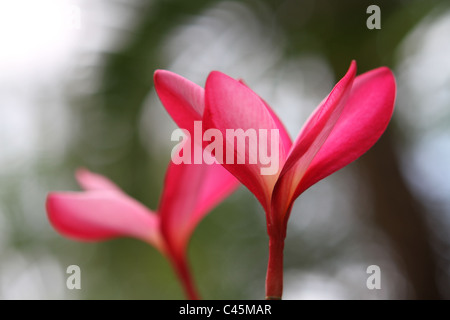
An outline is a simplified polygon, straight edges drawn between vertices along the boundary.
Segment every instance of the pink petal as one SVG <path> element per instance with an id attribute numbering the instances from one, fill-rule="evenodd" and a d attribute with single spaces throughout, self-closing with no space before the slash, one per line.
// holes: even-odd
<path id="1" fill-rule="evenodd" d="M 292 147 L 292 141 L 284 125 L 279 118 L 267 103 L 263 100 L 264 103 L 267 109 L 271 115 L 276 125 L 279 130 L 280 136 L 281 141 L 284 147 L 285 153 L 287 153 Z"/>
<path id="2" fill-rule="evenodd" d="M 243 84 L 229 77 L 222 73 L 216 71 L 211 72 L 206 82 L 205 91 L 205 100 L 206 102 L 203 120 L 204 129 L 215 128 L 220 130 L 224 139 L 227 137 L 226 130 L 229 129 L 256 130 L 256 134 L 259 135 L 259 129 L 266 129 L 270 138 L 270 130 L 279 128 L 271 113 L 262 100 L 251 90 Z M 226 159 L 224 159 L 223 166 L 244 184 L 258 199 L 265 208 L 269 206 L 272 190 L 278 174 L 271 176 L 265 176 L 261 175 L 261 164 L 258 159 L 257 164 L 250 164 L 250 157 L 257 156 L 254 154 L 250 154 L 247 143 L 245 154 L 239 154 L 235 147 L 235 157 L 241 157 L 245 160 L 245 164 L 236 164 L 236 158 L 234 164 L 227 163 Z M 283 143 L 279 143 L 279 159 L 280 167 L 284 162 L 286 152 L 284 149 Z M 223 152 L 224 158 L 226 158 L 226 144 L 234 143 L 231 139 L 226 139 Z"/>
<path id="3" fill-rule="evenodd" d="M 178 126 L 183 129 L 187 129 L 192 135 L 192 129 L 194 121 L 201 121 L 204 110 L 204 89 L 192 82 L 172 72 L 164 70 L 157 70 L 154 74 L 154 82 L 156 91 L 162 103 L 169 114 Z"/>
<path id="4" fill-rule="evenodd" d="M 291 194 L 289 199 L 282 195 L 282 189 L 278 190 L 278 199 L 274 199 L 274 207 L 281 207 L 284 201 L 286 206 L 290 206 L 295 198 L 312 185 L 355 160 L 373 146 L 385 130 L 391 118 L 394 106 L 396 91 L 395 79 L 392 73 L 388 68 L 382 67 L 368 72 L 356 77 L 351 88 L 349 96 L 339 117 L 332 127 L 332 131 L 327 136 L 321 147 L 314 155 L 307 167 L 300 167 L 301 181 L 295 184 L 292 177 L 290 190 L 284 192 Z M 290 175 L 285 175 L 285 183 Z M 317 112 L 312 116 L 314 120 Z"/>
<path id="5" fill-rule="evenodd" d="M 210 165 L 184 164 L 176 165 L 171 163 L 166 174 L 165 184 L 160 204 L 161 228 L 169 247 L 177 251 L 176 255 L 180 257 L 186 246 L 192 232 L 195 227 L 205 214 L 232 192 L 239 184 L 238 180 L 218 164 Z M 157 70 L 154 75 L 155 88 L 161 101 L 169 114 L 179 127 L 188 130 L 194 138 L 194 121 L 201 121 L 204 113 L 204 89 L 190 81 L 172 72 L 163 70 Z M 202 148 L 191 144 L 191 148 L 195 148 L 203 154 Z"/>
<path id="6" fill-rule="evenodd" d="M 261 98 L 262 101 L 266 107 L 273 119 L 276 125 L 279 130 L 281 142 L 283 143 L 284 149 L 286 151 L 290 150 L 292 145 L 292 141 L 284 125 L 279 118 L 266 101 Z M 242 80 L 239 80 L 239 82 L 248 87 L 246 83 Z"/>
<path id="7" fill-rule="evenodd" d="M 394 76 L 389 68 L 381 67 L 362 74 L 355 79 L 350 96 L 343 112 L 327 140 L 310 165 L 296 191 L 299 194 L 317 182 L 352 162 L 369 150 L 381 136 L 386 129 L 393 113 L 396 93 L 396 85 Z"/>
<path id="8" fill-rule="evenodd" d="M 101 175 L 91 172 L 83 168 L 77 170 L 75 175 L 77 180 L 81 187 L 85 190 L 107 190 L 121 192 L 122 194 L 122 190 L 113 182 L 107 178 Z"/>
<path id="9" fill-rule="evenodd" d="M 122 195 L 114 191 L 89 191 L 87 192 L 59 193 L 52 193 L 48 195 L 46 205 L 48 216 L 51 223 L 56 230 L 64 236 L 78 240 L 91 241 L 98 241 L 123 236 L 127 236 L 137 238 L 147 242 L 162 250 L 163 248 L 158 228 L 159 221 L 157 216 L 138 202 L 128 196 Z"/>
<path id="10" fill-rule="evenodd" d="M 190 237 L 194 229 L 199 222 L 213 207 L 217 205 L 239 186 L 239 181 L 219 164 L 186 164 L 182 163 L 178 165 L 171 162 L 166 173 L 165 184 L 160 203 L 159 209 L 161 220 L 161 228 L 169 247 L 177 252 L 175 255 L 180 255 L 185 250 Z M 202 150 L 202 146 L 194 145 L 193 147 Z"/>
<path id="11" fill-rule="evenodd" d="M 311 162 L 322 147 L 338 120 L 346 104 L 353 82 L 356 72 L 356 64 L 353 60 L 349 69 L 345 76 L 338 82 L 329 95 L 319 107 L 314 112 L 304 126 L 297 138 L 289 154 L 281 173 L 274 192 L 274 204 L 276 208 L 278 217 L 273 217 L 273 219 L 279 219 L 284 222 L 287 217 L 283 216 L 288 213 L 288 209 L 298 195 L 295 191 L 307 169 Z"/>

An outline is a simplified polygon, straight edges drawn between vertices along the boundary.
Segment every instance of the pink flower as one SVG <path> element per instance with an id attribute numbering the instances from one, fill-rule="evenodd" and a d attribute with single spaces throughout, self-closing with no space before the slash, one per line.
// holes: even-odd
<path id="1" fill-rule="evenodd" d="M 79 183 L 85 191 L 81 192 L 55 192 L 48 195 L 46 205 L 49 219 L 54 228 L 63 235 L 76 240 L 87 241 L 99 241 L 117 237 L 134 237 L 150 244 L 166 255 L 171 262 L 184 288 L 186 295 L 189 299 L 197 299 L 198 295 L 194 286 L 187 262 L 186 251 L 189 240 L 194 229 L 201 219 L 215 206 L 232 192 L 239 184 L 237 180 L 219 165 L 176 165 L 171 162 L 166 173 L 164 188 L 161 196 L 159 208 L 156 212 L 150 210 L 140 203 L 127 195 L 115 184 L 103 176 L 81 169 L 76 172 L 76 177 Z"/>
<path id="2" fill-rule="evenodd" d="M 222 163 L 224 167 L 245 185 L 256 197 L 262 205 L 266 213 L 267 227 L 269 238 L 269 261 L 266 282 L 266 298 L 280 299 L 282 295 L 282 286 L 283 250 L 288 220 L 293 203 L 298 196 L 315 183 L 354 161 L 372 147 L 385 130 L 392 116 L 396 91 L 395 79 L 391 71 L 385 67 L 377 68 L 356 77 L 356 64 L 353 60 L 348 71 L 312 114 L 293 143 L 283 125 L 269 106 L 255 93 L 244 84 L 217 71 L 211 72 L 206 80 L 205 89 L 169 71 L 157 70 L 154 76 L 155 86 L 161 101 L 170 115 L 181 128 L 192 130 L 192 114 L 202 115 L 203 131 L 213 128 L 221 131 L 225 137 L 227 129 L 258 129 L 279 130 L 279 170 L 273 175 L 261 175 L 262 163 L 250 164 Z M 249 158 L 249 147 L 244 155 Z M 234 141 L 225 141 L 228 145 Z M 235 146 L 234 152 L 239 153 Z"/>

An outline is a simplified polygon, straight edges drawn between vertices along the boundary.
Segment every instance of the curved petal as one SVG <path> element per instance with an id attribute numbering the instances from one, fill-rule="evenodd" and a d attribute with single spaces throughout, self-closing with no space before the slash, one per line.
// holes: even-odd
<path id="1" fill-rule="evenodd" d="M 268 103 L 263 100 L 262 100 L 264 103 L 267 109 L 271 115 L 276 125 L 279 130 L 281 142 L 282 142 L 285 152 L 286 155 L 290 149 L 291 151 L 292 145 L 292 140 L 289 135 L 284 125 L 276 114 L 269 105 Z"/>
<path id="2" fill-rule="evenodd" d="M 78 240 L 91 241 L 99 241 L 121 236 L 127 236 L 137 238 L 147 242 L 162 250 L 163 248 L 158 228 L 159 221 L 157 216 L 138 202 L 129 197 L 113 191 L 90 191 L 86 192 L 50 193 L 47 198 L 46 205 L 48 216 L 51 223 L 56 230 L 64 236 Z"/>
<path id="3" fill-rule="evenodd" d="M 329 95 L 323 102 L 313 113 L 299 134 L 290 152 L 280 175 L 280 178 L 275 188 L 273 197 L 274 207 L 278 212 L 273 219 L 281 219 L 278 221 L 287 221 L 285 215 L 298 194 L 296 189 L 303 177 L 308 167 L 324 144 L 337 122 L 343 111 L 350 93 L 356 72 L 356 64 L 353 60 L 346 74 L 335 86 Z"/>
<path id="4" fill-rule="evenodd" d="M 299 194 L 317 182 L 352 162 L 369 150 L 381 136 L 386 129 L 393 113 L 396 93 L 396 85 L 394 76 L 389 68 L 381 67 L 362 74 L 355 79 L 348 101 L 342 114 L 328 138 L 309 166 L 295 193 Z"/>
<path id="5" fill-rule="evenodd" d="M 161 198 L 159 210 L 161 221 L 161 230 L 170 248 L 176 251 L 178 255 L 185 251 L 189 239 L 194 229 L 199 222 L 210 210 L 233 192 L 239 185 L 239 181 L 219 164 L 186 164 L 182 163 L 177 165 L 171 162 L 166 173 L 164 189 Z M 202 150 L 201 146 L 193 144 L 193 147 Z"/>
<path id="6" fill-rule="evenodd" d="M 263 175 L 261 170 L 264 166 L 261 162 L 260 155 L 262 151 L 267 154 L 268 148 L 272 143 L 271 134 L 273 130 L 279 134 L 277 123 L 263 101 L 251 90 L 239 81 L 235 80 L 220 72 L 214 71 L 208 77 L 205 88 L 205 96 L 204 129 L 218 129 L 224 139 L 223 160 L 223 166 L 244 184 L 257 198 L 266 209 L 269 205 L 271 194 L 279 172 L 279 168 L 284 162 L 286 152 L 278 135 L 276 142 L 277 147 L 275 151 L 278 165 L 275 175 Z M 268 139 L 267 144 L 258 144 L 260 137 L 260 129 L 265 130 Z M 240 144 L 246 150 L 239 150 L 239 141 L 231 133 L 235 132 L 242 137 L 241 141 L 247 141 Z M 253 146 L 252 152 L 248 149 Z M 238 159 L 242 164 L 238 164 Z"/>
<path id="7" fill-rule="evenodd" d="M 154 74 L 154 81 L 155 89 L 162 103 L 169 114 L 178 126 L 183 129 L 187 129 L 193 135 L 193 125 L 194 121 L 201 121 L 204 110 L 204 89 L 196 84 L 188 80 L 181 76 L 169 71 L 163 70 L 156 70 Z"/>
<path id="8" fill-rule="evenodd" d="M 84 168 L 81 168 L 76 171 L 75 176 L 80 186 L 85 190 L 105 190 L 116 191 L 122 193 L 123 191 L 113 182 L 107 178 L 99 174 L 94 173 Z"/>
<path id="9" fill-rule="evenodd" d="M 289 134 L 286 129 L 284 125 L 276 114 L 272 109 L 270 106 L 264 99 L 260 98 L 266 107 L 273 119 L 276 125 L 279 130 L 279 135 L 282 143 L 284 147 L 284 149 L 287 152 L 291 149 L 292 145 L 292 141 Z M 241 79 L 240 78 L 239 82 L 248 87 L 246 83 Z"/>

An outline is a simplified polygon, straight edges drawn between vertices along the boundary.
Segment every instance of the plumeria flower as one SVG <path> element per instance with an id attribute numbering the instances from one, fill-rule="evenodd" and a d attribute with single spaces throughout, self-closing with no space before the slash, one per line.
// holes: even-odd
<path id="1" fill-rule="evenodd" d="M 85 169 L 79 169 L 76 173 L 76 177 L 84 192 L 53 192 L 48 195 L 46 205 L 49 219 L 54 228 L 63 235 L 69 238 L 82 241 L 100 241 L 118 237 L 133 237 L 152 245 L 168 258 L 172 264 L 183 286 L 187 298 L 192 299 L 199 298 L 189 270 L 186 255 L 188 243 L 194 229 L 204 216 L 231 193 L 240 183 L 220 165 L 195 164 L 191 165 L 182 164 L 176 165 L 171 162 L 168 168 L 158 210 L 154 212 L 123 192 L 119 187 L 105 177 L 91 172 Z"/>
<path id="2" fill-rule="evenodd" d="M 197 118 L 201 117 L 203 130 L 218 129 L 226 136 L 227 129 L 258 129 L 279 130 L 279 169 L 274 175 L 262 175 L 260 170 L 263 166 L 262 162 L 240 164 L 223 162 L 222 165 L 248 188 L 257 198 L 265 210 L 269 240 L 269 257 L 266 281 L 266 299 L 281 299 L 283 280 L 283 251 L 288 219 L 295 199 L 315 183 L 354 161 L 372 147 L 385 130 L 392 116 L 396 91 L 395 79 L 391 71 L 385 67 L 377 68 L 356 77 L 356 62 L 352 61 L 348 71 L 312 114 L 298 134 L 296 139 L 293 143 L 283 125 L 267 103 L 243 83 L 217 71 L 210 73 L 203 88 L 172 72 L 158 69 L 154 75 L 155 87 L 161 101 L 178 126 L 191 130 L 193 114 Z M 222 151 L 226 153 L 226 147 L 234 142 L 227 139 Z M 249 147 L 242 156 L 249 158 Z M 233 149 L 236 154 L 243 150 Z M 260 144 L 260 148 L 268 147 Z"/>

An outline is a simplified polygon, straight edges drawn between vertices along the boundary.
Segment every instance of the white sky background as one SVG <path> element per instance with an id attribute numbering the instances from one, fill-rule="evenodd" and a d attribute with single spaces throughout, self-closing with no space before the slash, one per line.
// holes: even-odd
<path id="1" fill-rule="evenodd" d="M 24 228 L 30 226 L 29 234 L 38 233 L 45 224 L 42 220 L 43 210 L 33 209 L 44 204 L 39 196 L 46 194 L 33 175 L 32 168 L 41 159 L 46 158 L 51 162 L 58 162 L 68 138 L 68 126 L 69 120 L 64 98 L 64 82 L 67 73 L 71 68 L 79 33 L 80 26 L 72 19 L 79 9 L 76 2 L 43 0 L 0 0 L 0 189 L 0 197 L 4 198 L 12 187 L 4 181 L 15 181 L 23 194 L 19 195 L 19 199 L 24 199 L 23 203 L 17 204 L 23 214 L 13 220 L 25 220 Z M 21 299 L 56 298 L 64 296 L 64 284 L 57 259 L 43 249 L 37 254 L 25 253 L 8 246 L 8 242 L 13 238 L 12 231 L 10 214 L 4 204 L 0 202 L 0 261 L 0 299 Z"/>
<path id="2" fill-rule="evenodd" d="M 43 161 L 48 166 L 59 164 L 70 141 L 72 126 L 67 96 L 68 84 L 81 75 L 75 74 L 84 67 L 98 63 L 100 53 L 112 50 L 121 39 L 114 30 L 125 31 L 138 8 L 132 5 L 134 1 L 127 1 L 127 5 L 119 9 L 106 0 L 0 0 L 0 277 L 0 299 L 62 299 L 69 293 L 65 286 L 65 266 L 59 265 L 58 258 L 39 244 L 39 238 L 49 237 L 44 204 L 48 188 L 35 171 Z M 28 238 L 35 238 L 29 251 L 21 251 L 7 245 L 13 237 L 12 232 L 24 229 Z M 19 191 L 16 216 L 13 220 L 8 208 L 1 202 L 14 188 Z M 19 227 L 11 228 L 11 220 L 24 222 Z M 95 86 L 95 82 L 88 78 L 90 86 Z"/>
<path id="3" fill-rule="evenodd" d="M 16 167 L 24 165 L 26 161 L 34 157 L 42 146 L 42 136 L 39 131 L 40 122 L 43 117 L 53 117 L 52 121 L 47 121 L 49 126 L 63 134 L 61 128 L 67 120 L 64 115 L 64 107 L 56 104 L 61 104 L 62 84 L 61 79 L 68 70 L 76 41 L 79 35 L 76 28 L 80 25 L 71 25 L 72 11 L 78 8 L 69 1 L 43 0 L 38 1 L 26 0 L 0 0 L 0 125 L 0 141 L 1 145 L 0 160 L 0 172 L 11 173 L 11 166 Z M 51 145 L 62 141 L 49 141 Z M 57 139 L 58 135 L 53 135 L 53 139 Z"/>
<path id="4" fill-rule="evenodd" d="M 32 176 L 33 165 L 44 157 L 55 164 L 59 161 L 70 138 L 70 113 L 65 99 L 66 81 L 72 77 L 81 52 L 89 52 L 95 58 L 97 53 L 110 50 L 123 38 L 117 37 L 117 30 L 124 30 L 133 18 L 133 6 L 116 7 L 105 0 L 0 0 L 0 179 L 14 175 L 27 179 Z M 318 57 L 304 57 L 297 60 L 280 62 L 283 40 L 263 32 L 264 28 L 249 10 L 236 4 L 225 3 L 206 12 L 186 26 L 180 26 L 167 41 L 161 54 L 168 57 L 168 68 L 202 84 L 211 69 L 218 69 L 236 77 L 241 77 L 273 106 L 283 120 L 294 138 L 309 113 L 334 84 L 326 61 Z M 450 59 L 449 53 L 450 15 L 446 14 L 440 19 L 431 19 L 420 25 L 405 43 L 399 57 L 404 61 L 398 68 L 399 94 L 398 115 L 406 128 L 415 134 L 405 154 L 405 173 L 420 194 L 429 199 L 437 199 L 444 209 L 441 216 L 450 220 L 450 145 L 449 130 L 434 130 L 434 123 L 445 114 L 450 118 Z M 64 294 L 64 277 L 51 277 L 61 269 L 56 258 L 44 250 L 37 256 L 17 251 L 7 246 L 9 229 L 4 207 L 0 204 L 0 298 L 61 298 Z M 333 275 L 319 270 L 315 273 L 287 272 L 286 298 L 352 298 L 352 293 L 348 290 L 356 285 L 344 269 Z M 160 119 L 165 116 L 162 108 L 143 107 L 143 134 L 161 138 L 161 145 L 168 142 L 169 133 L 153 132 L 151 128 L 161 128 L 148 119 Z M 304 210 L 302 219 L 291 218 L 294 228 L 300 230 L 325 227 L 324 222 L 308 210 Z M 36 198 L 46 192 L 37 185 L 31 190 L 35 197 L 26 195 L 22 199 L 32 199 L 24 208 L 43 205 Z M 366 276 L 360 261 L 349 261 L 349 270 L 353 270 L 362 279 Z M 41 216 L 30 216 L 32 227 L 39 228 Z M 217 30 L 222 30 L 224 24 L 231 27 L 220 37 L 216 37 Z M 195 28 L 204 28 L 204 37 L 195 37 Z M 156 96 L 150 95 L 148 101 L 154 107 Z M 246 57 L 251 56 L 251 63 L 239 64 Z M 205 59 L 193 60 L 201 51 Z M 316 191 L 320 192 L 330 186 L 324 185 Z M 214 45 L 204 49 L 214 39 Z M 221 53 L 229 51 L 225 58 Z"/>
<path id="5" fill-rule="evenodd" d="M 0 155 L 0 172 L 11 173 L 10 165 L 19 169 L 25 162 L 45 153 L 51 154 L 55 157 L 63 151 L 68 139 L 71 124 L 65 95 L 69 81 L 83 76 L 76 73 L 87 69 L 98 62 L 99 53 L 112 50 L 123 37 L 121 32 L 126 32 L 126 27 L 132 27 L 133 9 L 138 10 L 131 1 L 127 1 L 128 5 L 121 7 L 112 4 L 106 0 L 0 0 L 0 140 L 2 151 Z M 83 90 L 92 90 L 96 83 L 88 78 L 90 87 Z M 84 65 L 89 66 L 83 70 Z"/>

